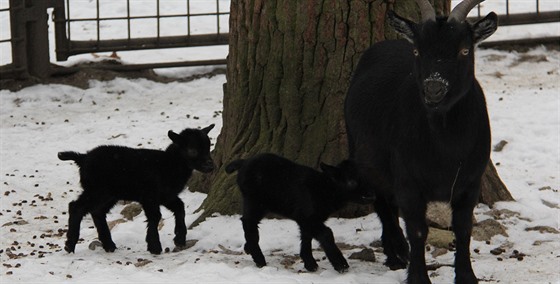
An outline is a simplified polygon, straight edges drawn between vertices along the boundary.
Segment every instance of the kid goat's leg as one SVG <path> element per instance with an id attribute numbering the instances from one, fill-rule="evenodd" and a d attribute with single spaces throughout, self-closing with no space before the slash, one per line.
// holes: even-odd
<path id="1" fill-rule="evenodd" d="M 335 270 L 341 273 L 348 271 L 349 266 L 346 260 L 338 248 L 335 243 L 334 237 L 331 229 L 326 226 L 322 223 L 315 223 L 317 224 L 312 224 L 310 229 L 312 233 L 314 238 L 318 240 L 326 255 L 329 260 L 333 266 Z"/>
<path id="2" fill-rule="evenodd" d="M 245 236 L 246 242 L 244 248 L 245 252 L 251 255 L 257 267 L 262 267 L 266 265 L 266 262 L 258 243 L 259 239 L 258 225 L 260 221 L 265 215 L 265 211 L 258 207 L 254 207 L 250 201 L 244 199 L 243 206 L 243 216 L 241 219 Z"/>
<path id="3" fill-rule="evenodd" d="M 101 242 L 103 247 L 106 252 L 115 252 L 116 246 L 111 237 L 110 229 L 108 227 L 106 219 L 106 214 L 114 205 L 118 201 L 112 200 L 99 207 L 92 210 L 91 214 L 96 228 L 98 233 L 98 237 Z"/>
<path id="4" fill-rule="evenodd" d="M 301 241 L 300 256 L 304 263 L 304 267 L 309 271 L 316 271 L 318 267 L 317 263 L 312 254 L 312 240 L 313 236 L 311 231 L 307 228 L 298 223 L 299 227 L 300 227 Z"/>
<path id="5" fill-rule="evenodd" d="M 175 222 L 175 226 L 174 233 L 175 233 L 174 242 L 177 248 L 181 249 L 186 246 L 186 238 L 187 230 L 185 222 L 185 209 L 184 204 L 178 196 L 172 199 L 167 201 L 163 204 L 167 208 L 174 213 Z"/>
<path id="6" fill-rule="evenodd" d="M 86 202 L 88 198 L 82 194 L 78 199 L 69 203 L 69 216 L 67 236 L 67 240 L 64 247 L 65 251 L 74 253 L 76 243 L 78 242 L 80 230 L 80 225 L 83 218 L 88 212 L 87 207 L 88 203 Z"/>
<path id="7" fill-rule="evenodd" d="M 148 245 L 148 251 L 153 254 L 160 254 L 162 251 L 161 243 L 160 243 L 158 231 L 158 225 L 162 215 L 159 208 L 159 204 L 157 204 L 146 202 L 148 203 L 142 203 L 143 208 L 145 212 L 147 219 L 147 230 L 146 241 Z"/>

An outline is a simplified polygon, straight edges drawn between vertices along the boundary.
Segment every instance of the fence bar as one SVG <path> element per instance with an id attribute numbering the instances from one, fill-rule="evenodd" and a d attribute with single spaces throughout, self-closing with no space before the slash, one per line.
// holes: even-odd
<path id="1" fill-rule="evenodd" d="M 522 25 L 540 23 L 545 23 L 560 22 L 560 11 L 546 11 L 548 12 L 532 13 L 525 13 L 502 15 L 498 15 L 498 21 L 500 26 L 518 25 Z"/>
<path id="2" fill-rule="evenodd" d="M 53 18 L 55 30 L 54 29 L 55 37 L 55 47 L 56 57 L 57 61 L 62 61 L 66 60 L 69 56 L 66 51 L 69 49 L 69 44 L 70 40 L 69 38 L 70 34 L 70 30 L 69 23 L 67 27 L 65 9 L 65 4 L 64 0 L 60 0 L 57 7 L 53 8 Z M 67 29 L 68 27 L 68 38 L 67 35 Z"/>
<path id="3" fill-rule="evenodd" d="M 86 68 L 91 68 L 107 70 L 118 71 L 131 71 L 151 69 L 164 68 L 188 67 L 199 66 L 203 66 L 224 65 L 227 63 L 227 59 L 217 59 L 213 60 L 188 61 L 174 62 L 155 63 L 137 64 L 128 64 L 124 65 L 110 64 L 97 64 L 91 67 L 86 66 L 72 67 L 66 67 L 58 69 L 55 69 L 53 75 L 63 75 L 77 72 L 81 69 Z"/>
<path id="4" fill-rule="evenodd" d="M 172 48 L 190 46 L 200 46 L 223 45 L 228 44 L 228 34 L 208 34 L 206 35 L 176 36 L 156 38 L 142 38 L 127 40 L 129 39 L 107 40 L 100 41 L 98 45 L 95 46 L 95 52 L 109 52 L 119 50 L 138 50 L 149 49 Z M 83 53 L 92 52 L 92 45 L 91 41 L 71 41 L 72 47 L 68 52 L 71 55 Z"/>
<path id="5" fill-rule="evenodd" d="M 25 9 L 24 5 L 24 1 L 14 0 L 9 0 L 10 10 L 10 25 L 12 41 L 12 63 L 11 65 L 14 70 L 14 73 L 19 74 L 23 77 L 28 77 L 27 69 L 26 34 Z M 5 73 L 2 77 L 7 76 Z"/>

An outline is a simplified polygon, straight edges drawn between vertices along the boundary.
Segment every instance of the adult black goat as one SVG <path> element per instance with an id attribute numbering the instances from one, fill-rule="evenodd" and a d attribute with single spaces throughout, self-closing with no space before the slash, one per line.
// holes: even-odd
<path id="1" fill-rule="evenodd" d="M 452 224 L 456 239 L 455 278 L 456 283 L 476 283 L 477 279 L 472 269 L 469 250 L 472 227 L 472 212 L 479 198 L 481 177 L 489 161 L 490 147 L 490 129 L 484 94 L 474 75 L 474 48 L 476 44 L 488 37 L 497 29 L 497 17 L 494 12 L 473 24 L 465 20 L 469 11 L 481 1 L 463 1 L 446 17 L 436 17 L 433 8 L 427 0 L 417 0 L 422 14 L 422 22 L 418 24 L 397 15 L 391 11 L 388 15 L 390 25 L 407 40 L 386 41 L 375 44 L 364 53 L 354 73 L 345 103 L 345 115 L 349 145 L 350 159 L 356 160 L 361 174 L 376 193 L 375 208 L 383 225 L 382 242 L 387 259 L 385 264 L 392 269 L 405 268 L 410 259 L 407 283 L 431 283 L 426 271 L 424 248 L 428 230 L 425 218 L 427 203 L 433 201 L 449 202 L 453 211 Z M 399 209 L 404 219 L 411 249 L 409 254 L 408 246 L 398 222 Z"/>
<path id="2" fill-rule="evenodd" d="M 149 251 L 154 254 L 160 254 L 162 250 L 157 227 L 161 218 L 160 205 L 164 206 L 174 213 L 175 221 L 175 233 L 174 242 L 177 247 L 186 247 L 186 236 L 185 213 L 184 204 L 178 196 L 184 189 L 194 169 L 206 173 L 210 172 L 215 168 L 210 155 L 210 140 L 207 134 L 214 127 L 214 123 L 207 127 L 202 129 L 185 129 L 179 134 L 169 130 L 168 135 L 172 142 L 165 151 L 146 149 L 137 149 L 119 146 L 99 146 L 84 154 L 73 152 L 59 152 L 58 157 L 62 160 L 74 160 L 79 167 L 80 179 L 83 190 L 78 199 L 69 203 L 69 219 L 67 239 L 64 249 L 68 252 L 74 252 L 76 244 L 79 239 L 80 224 L 83 217 L 90 212 L 100 240 L 105 251 L 112 252 L 117 248 L 113 241 L 106 220 L 106 213 L 120 200 L 138 201 L 143 207 L 148 222 L 146 239 Z"/>

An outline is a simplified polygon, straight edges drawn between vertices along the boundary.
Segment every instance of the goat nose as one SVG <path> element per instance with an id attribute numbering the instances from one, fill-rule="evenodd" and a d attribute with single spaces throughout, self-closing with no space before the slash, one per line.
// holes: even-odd
<path id="1" fill-rule="evenodd" d="M 425 80 L 423 86 L 425 99 L 427 103 L 438 103 L 442 101 L 445 96 L 447 92 L 447 85 L 446 83 L 439 80 Z"/>

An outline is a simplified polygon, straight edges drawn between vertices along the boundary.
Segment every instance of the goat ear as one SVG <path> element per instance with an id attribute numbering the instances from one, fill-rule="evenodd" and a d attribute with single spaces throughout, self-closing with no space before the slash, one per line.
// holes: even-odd
<path id="1" fill-rule="evenodd" d="M 475 45 L 479 43 L 493 34 L 497 30 L 498 24 L 498 19 L 497 15 L 493 12 L 491 12 L 484 18 L 478 21 L 472 25 L 473 35 L 473 40 Z"/>
<path id="2" fill-rule="evenodd" d="M 202 131 L 206 134 L 208 134 L 210 131 L 211 130 L 214 128 L 215 124 L 212 124 L 200 130 Z"/>
<path id="3" fill-rule="evenodd" d="M 179 134 L 176 133 L 171 130 L 168 131 L 168 136 L 174 143 L 178 143 L 179 142 L 181 138 Z"/>
<path id="4" fill-rule="evenodd" d="M 396 32 L 400 34 L 407 40 L 412 43 L 414 43 L 414 28 L 417 24 L 407 19 L 401 17 L 396 14 L 396 13 L 392 11 L 388 11 L 388 21 L 390 25 L 394 28 Z"/>

